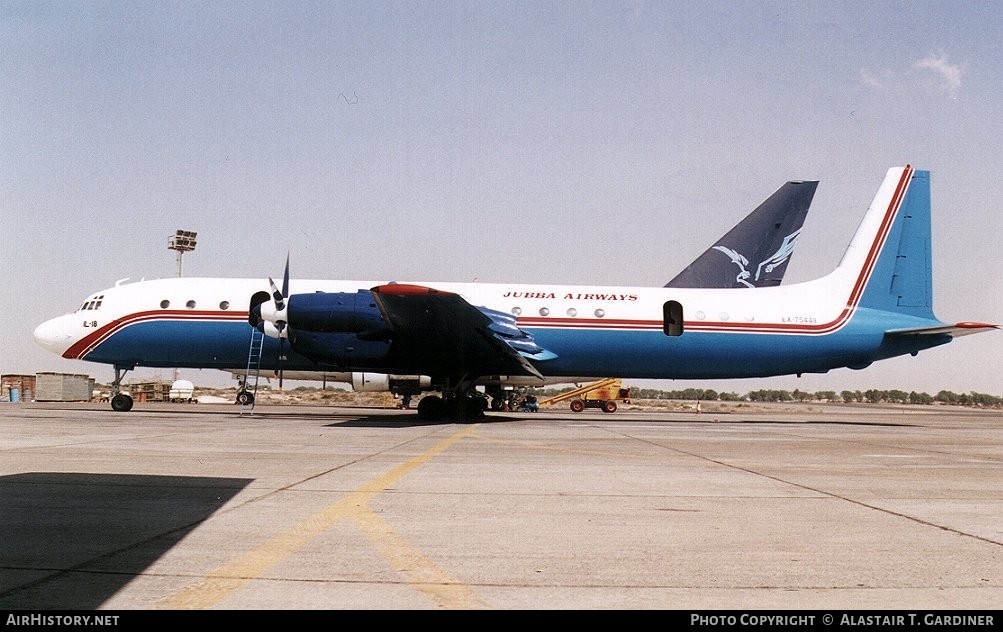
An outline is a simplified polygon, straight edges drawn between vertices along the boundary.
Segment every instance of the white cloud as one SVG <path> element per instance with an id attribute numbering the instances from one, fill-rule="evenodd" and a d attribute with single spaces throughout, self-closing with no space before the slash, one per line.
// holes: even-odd
<path id="1" fill-rule="evenodd" d="M 964 69 L 960 66 L 952 64 L 948 61 L 946 54 L 942 53 L 938 55 L 932 54 L 914 63 L 912 67 L 920 69 L 927 69 L 939 74 L 944 83 L 943 88 L 952 98 L 956 97 L 961 85 L 961 77 Z"/>
<path id="2" fill-rule="evenodd" d="M 863 84 L 875 89 L 882 89 L 895 82 L 895 74 L 890 70 L 875 71 L 869 68 L 861 68 L 859 71 L 859 77 Z"/>
<path id="3" fill-rule="evenodd" d="M 881 81 L 873 72 L 866 68 L 862 68 L 859 72 L 861 81 L 866 85 L 880 89 L 883 85 Z"/>

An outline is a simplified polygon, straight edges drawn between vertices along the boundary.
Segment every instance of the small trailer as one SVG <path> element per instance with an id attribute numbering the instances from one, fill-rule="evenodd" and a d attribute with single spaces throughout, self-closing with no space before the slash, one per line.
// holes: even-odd
<path id="1" fill-rule="evenodd" d="M 194 386 L 192 382 L 187 380 L 177 380 L 172 383 L 169 393 L 169 402 L 195 402 L 194 393 Z"/>
<path id="2" fill-rule="evenodd" d="M 574 412 L 580 412 L 587 408 L 597 408 L 605 412 L 611 413 L 616 411 L 618 406 L 617 401 L 630 404 L 630 388 L 622 388 L 622 378 L 607 378 L 549 398 L 539 402 L 540 406 L 547 406 L 570 400 L 570 409 Z"/>

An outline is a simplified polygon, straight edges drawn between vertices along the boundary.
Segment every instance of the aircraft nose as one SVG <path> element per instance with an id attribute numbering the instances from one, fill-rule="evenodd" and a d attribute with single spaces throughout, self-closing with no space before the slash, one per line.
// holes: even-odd
<path id="1" fill-rule="evenodd" d="M 71 333 L 63 318 L 57 318 L 45 322 L 36 327 L 33 334 L 37 344 L 48 351 L 61 355 L 70 346 L 72 339 Z"/>

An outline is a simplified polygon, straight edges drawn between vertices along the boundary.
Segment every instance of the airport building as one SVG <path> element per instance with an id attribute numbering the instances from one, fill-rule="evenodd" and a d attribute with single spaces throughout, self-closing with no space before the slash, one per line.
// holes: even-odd
<path id="1" fill-rule="evenodd" d="M 9 402 L 32 401 L 35 392 L 36 380 L 36 375 L 19 375 L 9 374 L 0 376 L 0 401 L 5 402 Z"/>
<path id="2" fill-rule="evenodd" d="M 0 401 L 12 403 L 39 401 L 91 401 L 95 380 L 86 374 L 73 374 L 49 372 L 40 372 L 34 375 L 21 375 L 7 374 L 0 377 Z"/>

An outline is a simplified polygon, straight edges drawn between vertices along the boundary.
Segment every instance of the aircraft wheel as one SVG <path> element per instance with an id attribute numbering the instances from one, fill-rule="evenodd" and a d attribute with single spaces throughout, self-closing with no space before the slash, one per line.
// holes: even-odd
<path id="1" fill-rule="evenodd" d="M 581 400 L 576 399 L 571 401 L 570 405 L 570 409 L 574 412 L 580 412 L 584 410 L 585 406 Z"/>
<path id="2" fill-rule="evenodd" d="M 614 413 L 617 409 L 617 405 L 615 401 L 610 400 L 603 403 L 603 411 L 609 413 Z"/>
<path id="3" fill-rule="evenodd" d="M 463 399 L 463 415 L 465 419 L 481 419 L 485 417 L 486 402 L 483 397 L 473 396 L 468 396 Z"/>
<path id="4" fill-rule="evenodd" d="M 236 400 L 238 404 L 245 405 L 251 405 L 254 401 L 254 395 L 247 391 L 241 391 L 237 393 Z"/>
<path id="5" fill-rule="evenodd" d="M 504 408 L 505 402 L 504 398 L 499 397 L 497 398 L 491 398 L 491 409 L 495 411 L 500 411 Z"/>
<path id="6" fill-rule="evenodd" d="M 417 405 L 417 412 L 420 419 L 431 421 L 438 419 L 442 416 L 445 410 L 445 406 L 443 400 L 439 396 L 429 395 L 421 399 Z"/>
<path id="7" fill-rule="evenodd" d="M 132 409 L 133 405 L 133 400 L 130 395 L 118 394 L 111 399 L 111 406 L 114 411 L 119 412 L 126 412 Z"/>

